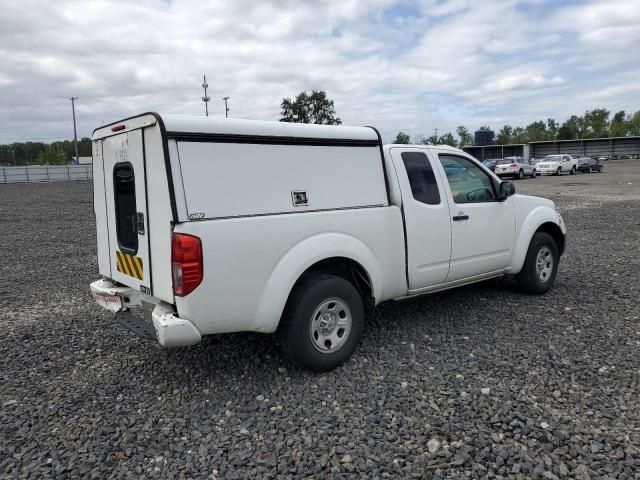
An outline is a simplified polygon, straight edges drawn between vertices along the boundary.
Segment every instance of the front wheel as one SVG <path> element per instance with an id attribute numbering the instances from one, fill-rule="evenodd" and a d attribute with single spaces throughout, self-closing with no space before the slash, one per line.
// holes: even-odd
<path id="1" fill-rule="evenodd" d="M 327 274 L 317 274 L 306 277 L 296 286 L 287 303 L 279 329 L 283 350 L 293 363 L 314 371 L 328 371 L 338 366 L 348 359 L 359 343 L 363 333 L 365 317 L 362 299 L 355 287 L 349 282 L 341 277 Z"/>
<path id="2" fill-rule="evenodd" d="M 542 294 L 547 292 L 551 288 L 554 283 L 558 268 L 559 260 L 558 248 L 554 239 L 549 234 L 542 232 L 536 232 L 533 237 L 526 255 L 522 271 L 515 277 L 520 289 L 526 293 L 535 294 Z"/>
<path id="3" fill-rule="evenodd" d="M 560 176 L 561 174 L 561 167 L 558 167 L 556 172 L 555 175 L 556 176 Z"/>
<path id="4" fill-rule="evenodd" d="M 518 179 L 523 179 L 524 177 L 524 173 L 522 169 L 520 169 L 518 173 Z"/>

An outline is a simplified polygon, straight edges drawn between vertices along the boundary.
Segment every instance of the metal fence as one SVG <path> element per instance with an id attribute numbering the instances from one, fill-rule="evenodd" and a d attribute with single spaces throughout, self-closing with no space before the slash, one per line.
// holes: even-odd
<path id="1" fill-rule="evenodd" d="M 47 166 L 49 165 L 40 166 L 30 165 L 32 166 L 8 167 L 0 167 L 0 183 L 20 183 L 43 182 L 78 180 L 88 180 L 92 179 L 92 165 L 57 165 Z"/>

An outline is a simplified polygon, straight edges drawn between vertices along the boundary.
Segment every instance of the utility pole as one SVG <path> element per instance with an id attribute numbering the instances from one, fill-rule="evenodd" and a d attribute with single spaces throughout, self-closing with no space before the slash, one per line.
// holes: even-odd
<path id="1" fill-rule="evenodd" d="M 438 137 L 438 128 L 436 128 L 434 130 L 435 142 L 437 145 Z"/>
<path id="2" fill-rule="evenodd" d="M 78 143 L 77 138 L 76 119 L 75 112 L 75 100 L 79 99 L 77 98 L 79 97 L 71 97 L 70 99 L 72 103 L 73 120 L 74 132 L 74 139 L 75 147 L 76 161 L 79 165 Z"/>
<path id="3" fill-rule="evenodd" d="M 204 95 L 201 100 L 205 103 L 205 111 L 207 117 L 208 115 L 208 101 L 209 103 L 211 97 L 207 96 L 207 91 L 208 85 L 206 79 L 206 75 L 204 75 L 203 78 L 203 82 L 202 86 L 204 90 Z"/>
<path id="4" fill-rule="evenodd" d="M 16 164 L 15 153 L 13 149 L 11 149 L 11 151 L 13 158 L 13 165 L 16 166 Z"/>
<path id="5" fill-rule="evenodd" d="M 229 109 L 228 104 L 228 100 L 231 98 L 228 96 L 226 96 L 221 99 L 225 102 L 225 118 L 228 118 Z"/>

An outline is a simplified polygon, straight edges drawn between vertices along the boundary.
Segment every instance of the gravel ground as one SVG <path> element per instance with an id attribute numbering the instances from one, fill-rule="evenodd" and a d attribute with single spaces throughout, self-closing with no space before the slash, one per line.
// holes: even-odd
<path id="1" fill-rule="evenodd" d="M 0 478 L 264 478 L 321 477 L 342 478 L 500 478 L 640 478 L 640 323 L 639 290 L 640 194 L 615 202 L 615 196 L 550 195 L 562 211 L 571 234 L 554 289 L 543 297 L 521 295 L 506 280 L 492 281 L 411 301 L 382 304 L 359 349 L 349 362 L 331 373 L 315 374 L 291 368 L 271 337 L 253 334 L 219 336 L 192 348 L 164 350 L 152 342 L 144 342 L 115 324 L 110 314 L 96 306 L 88 294 L 88 285 L 97 275 L 90 185 L 86 183 L 0 185 Z M 553 179 L 518 181 L 517 189 L 532 192 Z M 609 173 L 591 180 L 617 177 Z"/>

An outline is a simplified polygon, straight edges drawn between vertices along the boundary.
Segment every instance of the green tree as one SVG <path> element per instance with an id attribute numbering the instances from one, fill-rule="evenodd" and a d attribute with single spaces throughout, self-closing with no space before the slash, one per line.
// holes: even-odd
<path id="1" fill-rule="evenodd" d="M 397 135 L 393 143 L 398 144 L 410 144 L 411 142 L 410 136 L 407 133 L 400 131 Z"/>
<path id="2" fill-rule="evenodd" d="M 281 122 L 305 123 L 334 125 L 342 123 L 339 117 L 336 116 L 333 100 L 327 98 L 326 92 L 313 90 L 310 95 L 305 91 L 299 93 L 293 101 L 289 98 L 283 98 L 281 105 Z"/>
<path id="3" fill-rule="evenodd" d="M 630 115 L 627 120 L 627 130 L 629 135 L 636 136 L 640 136 L 640 111 L 636 111 L 632 116 Z"/>
<path id="4" fill-rule="evenodd" d="M 67 158 L 65 152 L 63 148 L 60 144 L 62 142 L 58 142 L 48 145 L 44 145 L 44 150 L 39 154 L 38 160 L 40 164 L 55 165 L 61 165 L 66 164 Z"/>
<path id="5" fill-rule="evenodd" d="M 524 128 L 520 127 L 516 127 L 513 129 L 512 136 L 512 143 L 517 144 L 527 143 L 527 138 L 526 133 Z"/>
<path id="6" fill-rule="evenodd" d="M 457 127 L 456 132 L 458 136 L 460 139 L 459 144 L 461 147 L 471 145 L 473 144 L 473 137 L 470 133 L 466 127 L 461 125 Z"/>
<path id="7" fill-rule="evenodd" d="M 614 115 L 610 124 L 609 129 L 609 137 L 619 137 L 626 136 L 627 134 L 628 127 L 626 114 L 624 110 L 621 110 Z"/>
<path id="8" fill-rule="evenodd" d="M 455 147 L 459 146 L 453 135 L 451 132 L 447 132 L 439 137 L 437 143 L 440 144 L 449 145 Z"/>
<path id="9" fill-rule="evenodd" d="M 501 129 L 496 137 L 495 142 L 496 144 L 503 145 L 512 143 L 513 128 L 509 125 L 504 125 Z"/>
<path id="10" fill-rule="evenodd" d="M 586 111 L 584 117 L 585 130 L 586 130 L 585 134 L 587 138 L 600 138 L 607 137 L 609 132 L 609 121 L 610 111 L 604 108 L 600 108 L 589 111 Z"/>
<path id="11" fill-rule="evenodd" d="M 540 121 L 530 123 L 525 129 L 525 136 L 527 142 L 548 140 L 548 134 L 545 122 Z"/>
<path id="12" fill-rule="evenodd" d="M 548 138 L 546 139 L 551 140 L 555 140 L 557 136 L 559 127 L 558 123 L 552 118 L 548 118 L 546 122 L 547 126 Z"/>
<path id="13" fill-rule="evenodd" d="M 567 140 L 574 139 L 583 138 L 586 130 L 584 118 L 574 115 L 573 115 L 568 119 L 566 120 L 558 130 L 557 139 L 562 140 Z"/>

